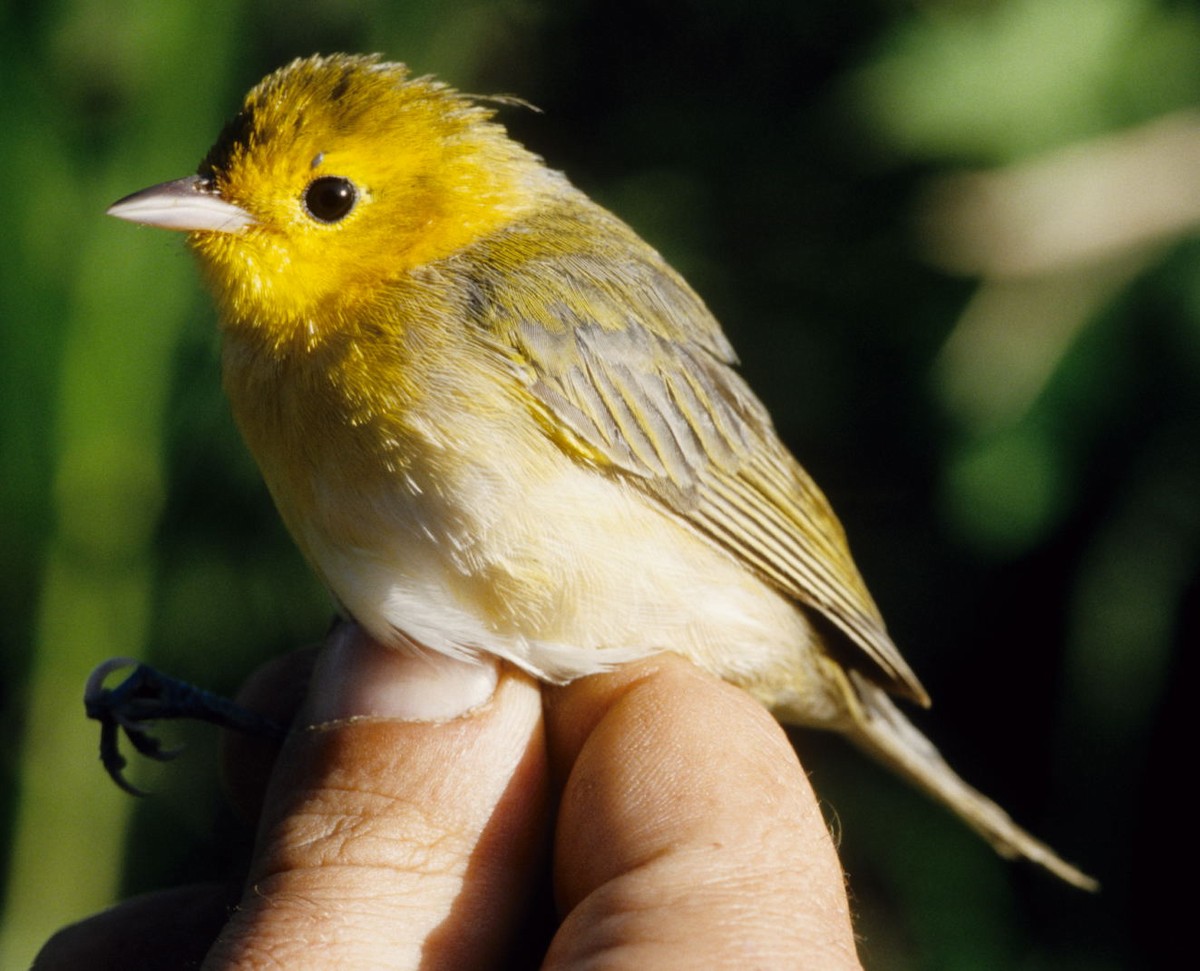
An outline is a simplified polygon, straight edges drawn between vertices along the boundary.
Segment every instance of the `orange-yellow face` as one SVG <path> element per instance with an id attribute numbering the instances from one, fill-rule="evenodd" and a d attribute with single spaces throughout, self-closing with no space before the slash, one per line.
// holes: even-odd
<path id="1" fill-rule="evenodd" d="M 254 88 L 201 165 L 197 177 L 143 192 L 113 207 L 114 215 L 186 231 L 217 293 L 225 326 L 318 330 L 352 318 L 352 308 L 400 276 L 450 254 L 510 221 L 528 204 L 543 169 L 539 160 L 509 139 L 487 109 L 429 78 L 411 79 L 403 65 L 382 63 L 375 58 L 340 55 L 299 60 L 270 76 Z M 168 216 L 147 212 L 153 203 L 162 203 L 167 188 L 175 194 Z"/>

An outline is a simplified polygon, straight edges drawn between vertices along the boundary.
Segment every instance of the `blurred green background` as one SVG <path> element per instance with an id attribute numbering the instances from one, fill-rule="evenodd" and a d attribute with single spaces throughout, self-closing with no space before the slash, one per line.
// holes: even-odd
<path id="1" fill-rule="evenodd" d="M 1200 7 L 1170 0 L 753 0 L 749 2 L 422 2 L 62 0 L 0 6 L 0 152 L 7 189 L 0 280 L 0 723 L 6 743 L 0 751 L 0 968 L 22 968 L 51 929 L 134 892 L 226 874 L 248 839 L 221 808 L 212 731 L 169 728 L 190 746 L 182 762 L 132 772 L 155 797 L 134 802 L 105 779 L 79 698 L 88 670 L 110 655 L 131 655 L 226 692 L 267 656 L 320 637 L 331 608 L 292 549 L 233 430 L 219 387 L 213 314 L 179 238 L 106 220 L 104 206 L 131 190 L 191 172 L 249 85 L 293 56 L 324 50 L 380 51 L 473 92 L 518 94 L 544 111 L 504 110 L 510 130 L 659 246 L 714 307 L 787 440 L 832 498 L 896 639 L 936 700 L 918 720 L 965 776 L 1105 885 L 1093 898 L 1000 860 L 955 821 L 831 738 L 796 737 L 840 837 L 868 968 L 1143 968 L 1168 963 L 1164 932 L 1186 928 L 1190 905 L 1170 889 L 1195 827 L 1173 773 L 1196 761 L 1179 757 L 1200 621 L 1200 339 Z"/>

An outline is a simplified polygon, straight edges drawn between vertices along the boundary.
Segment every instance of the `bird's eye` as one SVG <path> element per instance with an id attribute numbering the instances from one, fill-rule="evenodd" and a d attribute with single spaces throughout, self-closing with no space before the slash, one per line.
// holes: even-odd
<path id="1" fill-rule="evenodd" d="M 358 198 L 358 191 L 352 182 L 342 177 L 327 176 L 318 178 L 311 182 L 306 189 L 303 198 L 305 206 L 309 214 L 318 221 L 326 223 L 335 223 L 343 219 L 354 207 Z"/>

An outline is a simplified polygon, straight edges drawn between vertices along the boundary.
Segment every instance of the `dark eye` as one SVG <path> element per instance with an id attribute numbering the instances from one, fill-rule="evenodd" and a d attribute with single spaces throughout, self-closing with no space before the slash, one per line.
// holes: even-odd
<path id="1" fill-rule="evenodd" d="M 308 185 L 303 197 L 306 210 L 317 220 L 327 223 L 336 223 L 345 217 L 353 208 L 358 198 L 358 192 L 353 183 L 342 177 L 327 176 L 316 179 Z"/>

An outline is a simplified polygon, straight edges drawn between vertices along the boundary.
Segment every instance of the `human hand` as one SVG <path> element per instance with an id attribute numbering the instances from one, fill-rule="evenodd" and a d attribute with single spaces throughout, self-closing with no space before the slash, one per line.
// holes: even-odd
<path id="1" fill-rule="evenodd" d="M 858 968 L 840 865 L 807 780 L 780 728 L 750 697 L 668 654 L 559 688 L 542 688 L 512 669 L 409 656 L 373 644 L 354 626 L 336 630 L 319 658 L 296 724 L 316 726 L 294 731 L 278 754 L 255 742 L 235 741 L 231 746 L 230 781 L 236 803 L 259 816 L 258 840 L 241 897 L 231 914 L 225 888 L 200 885 L 145 895 L 58 933 L 43 950 L 34 968 L 157 969 L 203 964 L 204 969 L 253 968 L 578 968 Z M 312 669 L 312 655 L 296 654 L 267 667 L 251 684 L 243 698 L 278 715 L 295 705 Z M 560 918 L 543 934 L 532 916 L 550 886 Z"/>

